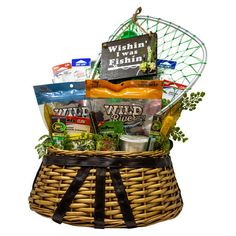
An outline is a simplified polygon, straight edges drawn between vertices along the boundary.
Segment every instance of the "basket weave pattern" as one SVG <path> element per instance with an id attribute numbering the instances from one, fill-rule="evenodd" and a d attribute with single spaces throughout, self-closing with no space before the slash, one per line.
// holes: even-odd
<path id="1" fill-rule="evenodd" d="M 120 173 L 135 221 L 137 226 L 143 226 L 173 218 L 181 211 L 183 203 L 175 176 L 174 171 L 172 167 L 166 167 L 162 168 L 120 168 Z M 30 208 L 43 216 L 52 217 L 57 207 L 73 180 L 80 168 L 79 166 L 72 166 L 44 165 L 43 162 L 37 175 L 29 198 Z M 94 220 L 96 181 L 96 168 L 91 168 L 88 175 L 76 195 L 64 217 L 62 222 L 74 225 L 87 226 L 94 226 Z M 126 227 L 109 171 L 105 172 L 105 208 L 104 227 Z M 120 152 L 96 152 L 97 157 L 99 155 L 113 158 L 121 157 L 124 158 L 130 158 L 137 157 L 144 158 L 153 156 L 162 158 L 163 153 L 159 152 L 130 153 Z M 80 155 L 89 159 L 95 152 L 82 152 L 51 150 L 50 152 L 60 156 L 66 155 L 71 156 Z"/>

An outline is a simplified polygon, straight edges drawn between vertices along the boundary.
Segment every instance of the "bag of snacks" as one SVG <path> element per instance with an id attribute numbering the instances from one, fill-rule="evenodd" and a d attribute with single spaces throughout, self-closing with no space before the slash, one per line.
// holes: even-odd
<path id="1" fill-rule="evenodd" d="M 153 116 L 155 114 L 161 109 L 162 87 L 162 81 L 156 80 L 132 80 L 123 82 L 119 84 L 113 84 L 104 80 L 86 80 L 86 94 L 87 98 L 90 98 L 90 108 L 94 113 L 94 121 L 98 128 L 106 122 L 109 121 L 122 121 L 125 129 L 125 134 L 136 135 L 148 135 L 151 127 Z"/>
<path id="2" fill-rule="evenodd" d="M 60 83 L 34 86 L 35 93 L 42 117 L 48 129 L 50 134 L 53 138 L 56 143 L 63 141 L 63 137 L 65 132 L 70 135 L 84 132 L 86 133 L 90 133 L 90 123 L 88 103 L 85 97 L 85 86 L 84 82 L 71 82 L 69 83 Z"/>

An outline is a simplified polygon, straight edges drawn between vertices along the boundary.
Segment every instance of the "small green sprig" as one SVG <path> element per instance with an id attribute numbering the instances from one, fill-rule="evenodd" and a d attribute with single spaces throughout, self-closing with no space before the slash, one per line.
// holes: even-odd
<path id="1" fill-rule="evenodd" d="M 42 158 L 48 154 L 48 148 L 53 146 L 53 142 L 51 138 L 52 137 L 48 135 L 44 135 L 40 137 L 39 140 L 40 141 L 42 142 L 40 143 L 39 144 L 35 146 L 35 148 L 37 151 L 39 158 Z"/>
<path id="2" fill-rule="evenodd" d="M 174 141 L 182 141 L 183 143 L 187 141 L 188 139 L 183 132 L 183 131 L 180 130 L 180 127 L 176 127 L 176 126 L 172 128 L 171 131 L 170 136 L 172 137 Z"/>
<path id="3" fill-rule="evenodd" d="M 170 104 L 170 100 L 168 99 L 163 98 L 162 101 L 162 108 L 163 108 Z"/>
<path id="4" fill-rule="evenodd" d="M 205 96 L 205 92 L 197 92 L 195 93 L 193 92 L 188 96 L 186 92 L 183 96 L 182 102 L 181 109 L 186 110 L 192 111 L 196 109 L 197 104 L 203 100 L 201 99 Z"/>
<path id="5" fill-rule="evenodd" d="M 169 152 L 173 145 L 171 140 L 169 140 L 169 138 L 163 135 L 159 132 L 157 132 L 154 137 L 155 137 L 154 150 L 163 150 L 167 152 Z"/>

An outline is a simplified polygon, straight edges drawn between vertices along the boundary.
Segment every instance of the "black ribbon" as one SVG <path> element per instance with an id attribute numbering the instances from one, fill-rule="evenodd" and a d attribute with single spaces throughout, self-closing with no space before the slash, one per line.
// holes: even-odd
<path id="1" fill-rule="evenodd" d="M 132 210 L 128 199 L 127 194 L 125 190 L 125 185 L 124 187 L 123 182 L 118 168 L 111 168 L 110 171 L 112 181 L 115 191 L 118 201 L 121 210 L 122 216 L 123 214 L 123 219 L 127 227 L 128 228 L 132 228 L 136 227 L 136 225 Z"/>
<path id="2" fill-rule="evenodd" d="M 60 223 L 62 223 L 65 213 L 69 210 L 69 206 L 70 206 L 73 200 L 78 192 L 80 188 L 83 184 L 90 170 L 90 168 L 88 167 L 82 167 L 78 172 L 71 184 L 64 195 L 59 204 L 52 218 L 55 222 Z"/>
<path id="3" fill-rule="evenodd" d="M 128 158 L 114 157 L 115 158 L 107 157 L 94 156 L 92 157 L 70 156 L 63 156 L 49 155 L 44 158 L 43 163 L 45 165 L 51 165 L 68 166 L 72 167 L 73 166 L 88 167 L 99 168 L 97 167 L 104 168 L 159 168 L 170 167 L 173 165 L 169 156 L 159 157 L 148 157 L 144 158 L 132 157 Z"/>
<path id="4" fill-rule="evenodd" d="M 105 182 L 106 170 L 109 170 L 114 188 L 125 224 L 126 224 L 127 228 L 137 227 L 135 221 L 128 197 L 120 173 L 120 168 L 157 168 L 172 167 L 172 163 L 169 156 L 157 157 L 148 157 L 144 158 L 136 157 L 132 158 L 112 157 L 105 157 L 95 156 L 91 157 L 71 156 L 59 156 L 51 154 L 43 158 L 43 165 L 75 166 L 81 167 L 59 204 L 52 218 L 56 223 L 62 223 L 64 217 L 77 193 L 88 175 L 91 168 L 96 168 L 96 178 L 94 214 L 94 224 L 95 228 L 104 228 L 105 224 L 104 220 L 105 216 Z"/>
<path id="5" fill-rule="evenodd" d="M 96 179 L 95 198 L 95 203 L 94 218 L 94 222 L 95 228 L 104 228 L 105 209 L 105 179 L 106 169 L 104 168 L 97 168 L 96 171 Z"/>

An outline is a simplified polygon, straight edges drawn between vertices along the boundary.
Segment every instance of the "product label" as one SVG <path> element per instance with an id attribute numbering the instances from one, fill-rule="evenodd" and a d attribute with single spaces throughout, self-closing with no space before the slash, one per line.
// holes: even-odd
<path id="1" fill-rule="evenodd" d="M 176 61 L 166 60 L 158 59 L 157 61 L 157 65 L 159 68 L 174 69 L 175 69 L 177 63 Z"/>
<path id="2" fill-rule="evenodd" d="M 72 59 L 72 66 L 74 67 L 89 66 L 87 67 L 91 66 L 91 59 L 89 58 L 79 58 L 77 59 Z"/>
<path id="3" fill-rule="evenodd" d="M 65 70 L 71 69 L 72 67 L 71 63 L 66 63 L 58 65 L 57 65 L 52 68 L 54 74 L 60 73 L 61 72 Z"/>
<path id="4" fill-rule="evenodd" d="M 51 118 L 52 124 L 52 128 L 53 132 L 59 133 L 63 133 L 66 129 L 66 118 L 64 117 L 56 116 L 52 116 Z"/>
<path id="5" fill-rule="evenodd" d="M 72 67 L 74 79 L 76 81 L 83 81 L 89 78 L 89 77 L 91 70 L 91 59 L 89 58 L 80 58 L 78 59 L 72 59 Z"/>
<path id="6" fill-rule="evenodd" d="M 90 118 L 75 117 L 67 116 L 66 118 L 66 122 L 67 130 L 68 134 L 80 133 L 81 132 L 90 133 L 90 122 L 91 124 Z"/>
<path id="7" fill-rule="evenodd" d="M 110 120 L 115 121 L 121 121 L 126 124 L 126 123 L 133 122 L 139 120 L 145 120 L 146 115 L 142 115 L 143 113 L 143 107 L 138 105 L 111 105 L 105 104 L 104 107 L 106 113 L 110 118 Z"/>
<path id="8" fill-rule="evenodd" d="M 78 105 L 80 106 L 70 107 L 66 107 L 64 106 L 60 108 L 61 107 L 55 108 L 54 107 L 53 111 L 56 115 L 63 116 L 71 116 L 84 117 L 88 117 L 89 115 L 89 111 L 88 107 L 84 106 L 82 106 Z"/>

